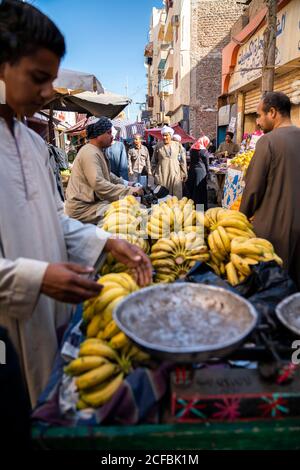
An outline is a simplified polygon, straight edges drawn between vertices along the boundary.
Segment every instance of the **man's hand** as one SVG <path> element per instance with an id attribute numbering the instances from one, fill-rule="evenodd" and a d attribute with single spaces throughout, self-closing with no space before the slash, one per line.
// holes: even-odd
<path id="1" fill-rule="evenodd" d="M 134 190 L 132 194 L 135 196 L 139 196 L 140 194 L 140 196 L 144 195 L 144 191 L 142 187 L 137 187 L 135 188 L 134 189 Z"/>
<path id="2" fill-rule="evenodd" d="M 124 240 L 113 238 L 109 238 L 106 243 L 105 247 L 105 251 L 109 252 L 120 262 L 126 265 L 134 270 L 136 274 L 136 280 L 138 284 L 142 287 L 146 286 L 150 284 L 152 280 L 152 266 L 150 260 L 146 254 L 138 247 L 129 243 Z"/>
<path id="3" fill-rule="evenodd" d="M 102 286 L 96 282 L 87 279 L 82 276 L 93 272 L 93 267 L 83 267 L 74 263 L 54 263 L 49 265 L 44 276 L 41 287 L 41 293 L 54 299 L 62 302 L 75 304 L 80 303 L 88 299 L 96 296 L 100 293 Z"/>

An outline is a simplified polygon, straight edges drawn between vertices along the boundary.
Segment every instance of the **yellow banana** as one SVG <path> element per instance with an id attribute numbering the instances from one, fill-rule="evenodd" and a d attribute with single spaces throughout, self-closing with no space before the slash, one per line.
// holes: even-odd
<path id="1" fill-rule="evenodd" d="M 121 296 L 125 296 L 127 293 L 122 286 L 118 288 L 114 288 L 110 289 L 102 295 L 101 292 L 96 301 L 95 308 L 99 311 L 100 311 L 106 308 L 109 303 L 111 302 L 116 298 L 117 298 Z"/>
<path id="2" fill-rule="evenodd" d="M 165 251 L 171 253 L 176 249 L 176 246 L 172 240 L 168 239 L 160 239 L 159 241 L 155 243 L 152 247 L 152 253 L 153 253 L 157 251 Z"/>
<path id="3" fill-rule="evenodd" d="M 168 258 L 170 255 L 171 254 L 165 251 L 156 251 L 150 254 L 150 258 L 151 260 L 162 259 Z"/>
<path id="4" fill-rule="evenodd" d="M 215 245 L 216 248 L 217 246 L 217 251 L 225 258 L 227 255 L 227 253 L 219 233 L 218 230 L 214 230 L 212 233 Z"/>
<path id="5" fill-rule="evenodd" d="M 125 345 L 130 344 L 130 340 L 129 339 L 123 332 L 119 332 L 111 338 L 110 343 L 109 343 L 112 348 L 117 349 L 122 349 Z"/>
<path id="6" fill-rule="evenodd" d="M 247 231 L 247 229 L 252 227 L 253 226 L 249 227 L 248 226 L 244 221 L 236 219 L 237 218 L 231 217 L 231 218 L 220 220 L 222 221 L 218 222 L 217 226 L 222 226 L 226 228 L 229 227 L 231 227 L 242 230 L 243 231 Z"/>
<path id="7" fill-rule="evenodd" d="M 103 325 L 103 318 L 101 314 L 102 313 L 94 315 L 94 316 L 88 325 L 86 335 L 89 338 L 95 338 L 97 335 L 100 329 Z"/>
<path id="8" fill-rule="evenodd" d="M 90 407 L 90 405 L 89 405 L 81 399 L 79 399 L 76 405 L 76 408 L 78 411 L 86 409 Z"/>
<path id="9" fill-rule="evenodd" d="M 77 358 L 69 363 L 64 369 L 64 372 L 71 375 L 77 375 L 95 368 L 105 363 L 107 363 L 107 361 L 104 357 L 96 356 L 84 356 L 86 357 L 81 357 Z"/>
<path id="10" fill-rule="evenodd" d="M 251 269 L 249 266 L 242 257 L 241 257 L 236 254 L 232 253 L 231 256 L 231 260 L 236 269 L 242 273 L 243 275 L 248 276 L 251 274 Z"/>
<path id="11" fill-rule="evenodd" d="M 123 381 L 124 374 L 120 372 L 114 379 L 90 392 L 85 392 L 81 394 L 81 399 L 83 400 L 91 406 L 95 408 L 99 407 L 109 401 L 120 387 Z"/>
<path id="12" fill-rule="evenodd" d="M 262 247 L 252 245 L 246 242 L 237 246 L 236 245 L 232 245 L 232 253 L 249 257 L 253 257 L 253 255 L 262 256 L 264 255 L 264 251 Z"/>
<path id="13" fill-rule="evenodd" d="M 172 268 L 175 266 L 174 260 L 170 259 L 156 259 L 152 261 L 152 265 L 156 268 L 162 267 L 163 268 L 167 267 Z"/>
<path id="14" fill-rule="evenodd" d="M 274 253 L 274 248 L 272 244 L 268 240 L 261 238 L 252 238 L 251 241 L 251 243 L 255 245 L 262 246 L 265 250 L 269 252 Z"/>
<path id="15" fill-rule="evenodd" d="M 221 272 L 218 265 L 211 261 L 208 264 L 218 276 L 221 276 Z"/>
<path id="16" fill-rule="evenodd" d="M 113 375 L 119 371 L 119 366 L 115 364 L 111 363 L 106 363 L 77 377 L 75 380 L 76 387 L 80 390 L 82 390 L 94 387 L 99 384 L 103 382 Z M 84 399 L 83 397 L 84 401 L 87 401 Z"/>
<path id="17" fill-rule="evenodd" d="M 133 278 L 127 273 L 123 272 L 119 274 L 119 284 L 130 293 L 135 291 L 138 290 L 138 286 Z"/>
<path id="18" fill-rule="evenodd" d="M 239 284 L 239 280 L 237 272 L 232 262 L 228 262 L 225 267 L 227 276 L 229 283 L 233 286 L 235 286 Z"/>
<path id="19" fill-rule="evenodd" d="M 99 339 L 99 343 L 94 342 L 85 344 L 85 342 L 82 343 L 80 347 L 79 354 L 80 357 L 85 356 L 99 356 L 107 358 L 114 360 L 118 360 L 117 355 L 115 351 L 109 346 Z"/>
<path id="20" fill-rule="evenodd" d="M 223 226 L 219 226 L 217 230 L 218 230 L 220 238 L 221 238 L 223 246 L 224 246 L 226 253 L 230 253 L 231 249 L 231 243 L 226 231 Z"/>
<path id="21" fill-rule="evenodd" d="M 113 319 L 105 328 L 103 334 L 103 338 L 107 340 L 111 338 L 115 335 L 121 331 Z"/>

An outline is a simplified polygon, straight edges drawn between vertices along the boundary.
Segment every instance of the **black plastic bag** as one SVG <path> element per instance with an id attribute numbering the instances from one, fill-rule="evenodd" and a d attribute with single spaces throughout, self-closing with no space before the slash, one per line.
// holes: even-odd
<path id="1" fill-rule="evenodd" d="M 232 291 L 248 299 L 255 307 L 260 315 L 270 319 L 271 318 L 277 323 L 275 316 L 275 308 L 280 301 L 298 291 L 296 286 L 286 271 L 281 268 L 275 261 L 263 262 L 253 266 L 252 273 L 244 282 L 235 287 L 231 286 L 229 283 L 217 276 L 207 264 L 199 262 L 190 270 L 186 277 L 185 281 L 199 283 L 221 287 Z"/>

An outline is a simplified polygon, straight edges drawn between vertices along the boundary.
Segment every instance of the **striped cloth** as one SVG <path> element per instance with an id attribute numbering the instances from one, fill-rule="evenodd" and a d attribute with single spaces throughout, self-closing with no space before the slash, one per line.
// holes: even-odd
<path id="1" fill-rule="evenodd" d="M 120 120 L 114 119 L 116 120 L 112 120 L 114 126 L 118 131 L 117 138 L 120 138 L 124 140 L 128 140 L 133 139 L 133 138 L 135 134 L 139 134 L 144 135 L 145 128 L 145 124 L 142 122 L 134 122 L 127 120 Z"/>
<path id="2" fill-rule="evenodd" d="M 84 339 L 80 329 L 82 318 L 82 306 L 77 309 L 70 325 L 65 333 L 62 344 L 62 349 L 58 352 L 50 378 L 45 390 L 40 397 L 36 408 L 33 413 L 32 418 L 34 422 L 42 426 L 45 424 L 61 426 L 70 426 L 83 425 L 92 426 L 100 424 L 122 424 L 157 423 L 159 417 L 158 408 L 159 402 L 166 393 L 169 378 L 170 364 L 163 363 L 155 369 L 143 368 L 138 368 L 128 375 L 121 386 L 109 402 L 100 408 L 77 411 L 76 407 L 77 395 L 74 384 L 74 380 L 63 373 L 63 367 L 67 364 L 66 356 L 76 358 L 80 344 Z"/>

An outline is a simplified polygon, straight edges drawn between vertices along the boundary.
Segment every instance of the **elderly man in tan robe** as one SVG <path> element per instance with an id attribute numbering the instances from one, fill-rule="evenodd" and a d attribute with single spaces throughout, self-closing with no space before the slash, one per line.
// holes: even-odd
<path id="1" fill-rule="evenodd" d="M 242 199 L 240 210 L 249 217 L 254 217 L 253 223 L 256 235 L 265 238 L 272 242 L 278 255 L 283 259 L 285 267 L 300 289 L 300 182 L 300 129 L 292 125 L 290 117 L 291 105 L 289 98 L 281 92 L 271 92 L 266 94 L 258 106 L 258 117 L 257 122 L 265 133 L 257 143 L 255 152 L 247 172 L 245 189 Z"/>
<path id="2" fill-rule="evenodd" d="M 152 159 L 152 171 L 155 183 L 166 187 L 169 191 L 170 195 L 177 196 L 180 200 L 182 197 L 182 184 L 186 181 L 187 175 L 186 155 L 182 150 L 182 146 L 180 142 L 172 141 L 174 130 L 170 127 L 164 126 L 161 131 L 163 138 L 163 142 L 159 142 L 155 148 Z"/>
<path id="3" fill-rule="evenodd" d="M 66 193 L 66 197 L 65 210 L 66 214 L 85 223 L 99 224 L 107 208 L 110 203 L 131 194 L 135 195 L 139 195 L 143 194 L 143 190 L 139 188 L 127 186 L 127 182 L 111 173 L 109 160 L 104 151 L 107 148 L 113 143 L 112 128 L 112 123 L 107 117 L 102 117 L 94 123 L 87 126 L 87 137 L 90 141 L 81 148 L 74 162 Z"/>

